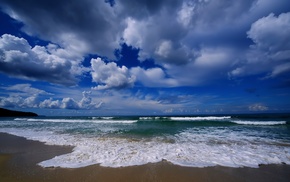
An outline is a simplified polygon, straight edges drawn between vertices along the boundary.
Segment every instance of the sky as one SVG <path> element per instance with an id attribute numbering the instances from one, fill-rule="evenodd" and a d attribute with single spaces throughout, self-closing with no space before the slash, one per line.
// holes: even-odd
<path id="1" fill-rule="evenodd" d="M 10 109 L 35 112 L 41 115 L 61 115 L 65 116 L 80 115 L 182 115 L 217 114 L 276 112 L 290 112 L 290 0 L 137 0 L 41 0 L 0 0 L 0 107 Z"/>

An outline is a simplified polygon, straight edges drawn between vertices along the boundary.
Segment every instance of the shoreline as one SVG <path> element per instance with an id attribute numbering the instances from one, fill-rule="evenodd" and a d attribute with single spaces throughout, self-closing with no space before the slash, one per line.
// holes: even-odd
<path id="1" fill-rule="evenodd" d="M 71 152 L 74 147 L 66 146 L 56 146 L 46 145 L 43 143 L 4 133 L 0 133 L 0 181 L 9 181 L 14 182 L 18 181 L 27 182 L 41 181 L 45 182 L 60 181 L 85 181 L 87 182 L 100 181 L 104 182 L 109 181 L 124 181 L 128 182 L 133 181 L 192 181 L 200 182 L 207 181 L 259 181 L 263 182 L 278 181 L 287 182 L 290 178 L 290 165 L 278 164 L 280 165 L 262 165 L 258 168 L 250 168 L 246 167 L 240 168 L 234 168 L 218 166 L 201 168 L 187 167 L 178 166 L 165 161 L 157 163 L 151 163 L 139 166 L 122 167 L 118 168 L 103 167 L 98 165 L 94 165 L 85 167 L 72 169 L 64 168 L 44 168 L 36 164 L 38 163 L 51 158 L 57 155 L 65 154 Z"/>

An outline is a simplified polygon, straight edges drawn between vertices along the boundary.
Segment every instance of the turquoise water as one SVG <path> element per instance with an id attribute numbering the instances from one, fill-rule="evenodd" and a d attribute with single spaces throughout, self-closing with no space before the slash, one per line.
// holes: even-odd
<path id="1" fill-rule="evenodd" d="M 165 160 L 178 165 L 197 167 L 217 166 L 215 165 L 234 167 L 257 167 L 261 164 L 279 164 L 283 163 L 290 164 L 290 114 L 261 114 L 259 115 L 192 116 L 171 117 L 55 117 L 17 118 L 2 118 L 0 121 L 0 132 L 8 133 L 34 140 L 44 142 L 50 145 L 69 145 L 75 147 L 72 153 L 56 157 L 50 160 L 44 161 L 39 164 L 44 167 L 58 166 L 61 167 L 74 168 L 97 164 L 104 166 L 115 167 L 139 165 L 158 162 Z"/>

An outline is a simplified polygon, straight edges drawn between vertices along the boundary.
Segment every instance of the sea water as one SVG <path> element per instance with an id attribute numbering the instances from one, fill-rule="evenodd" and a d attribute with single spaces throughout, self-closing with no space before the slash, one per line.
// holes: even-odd
<path id="1" fill-rule="evenodd" d="M 47 117 L 23 118 L 4 118 L 0 119 L 0 132 L 8 133 L 26 138 L 32 140 L 43 142 L 49 145 L 66 145 L 74 147 L 72 152 L 64 155 L 56 156 L 53 158 L 39 163 L 40 166 L 49 167 L 77 168 L 95 164 L 110 167 L 118 167 L 140 165 L 150 163 L 155 163 L 164 160 L 180 166 L 202 167 L 213 166 L 242 167 L 257 167 L 261 164 L 290 164 L 290 114 L 271 114 L 263 115 L 259 115 L 211 116 L 153 117 Z"/>

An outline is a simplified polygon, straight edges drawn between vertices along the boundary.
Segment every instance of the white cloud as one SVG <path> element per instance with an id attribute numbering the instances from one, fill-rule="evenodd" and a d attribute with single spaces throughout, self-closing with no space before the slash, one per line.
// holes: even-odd
<path id="1" fill-rule="evenodd" d="M 27 95 L 53 95 L 51 94 L 46 92 L 46 91 L 32 87 L 31 84 L 17 84 L 12 86 L 6 87 L 1 87 L 4 89 L 10 91 L 14 91 L 21 92 Z"/>
<path id="2" fill-rule="evenodd" d="M 42 108 L 46 108 L 57 109 L 61 108 L 61 102 L 58 100 L 54 100 L 51 98 L 47 99 L 46 99 L 40 103 L 39 102 L 39 107 Z"/>
<path id="3" fill-rule="evenodd" d="M 263 73 L 266 75 L 265 78 L 272 78 L 280 75 L 289 71 L 289 66 L 288 61 L 290 58 L 290 33 L 290 13 L 283 13 L 278 16 L 276 16 L 272 13 L 267 16 L 261 18 L 252 24 L 251 29 L 247 33 L 249 38 L 253 40 L 254 44 L 250 48 L 246 54 L 245 61 L 239 62 L 238 67 L 231 71 L 229 75 L 236 76 L 242 76 L 259 74 Z"/>
<path id="4" fill-rule="evenodd" d="M 4 97 L 0 98 L 0 106 L 3 107 L 11 107 L 9 108 L 19 107 L 23 102 L 23 98 L 19 96 L 11 96 L 9 97 Z"/>
<path id="5" fill-rule="evenodd" d="M 153 87 L 170 87 L 177 86 L 178 84 L 177 80 L 175 80 L 171 78 L 166 78 L 166 75 L 164 71 L 160 68 L 153 68 L 145 70 L 145 69 L 139 67 L 135 67 L 130 70 L 131 73 L 136 76 L 137 80 L 141 82 L 144 86 Z"/>
<path id="6" fill-rule="evenodd" d="M 184 27 L 187 27 L 189 25 L 192 18 L 194 14 L 194 10 L 195 6 L 193 2 L 191 1 L 185 1 L 184 3 L 183 1 L 182 8 L 178 11 L 177 15 L 178 15 L 177 19 L 179 23 L 180 22 Z"/>
<path id="7" fill-rule="evenodd" d="M 129 71 L 126 66 L 118 67 L 116 63 L 112 62 L 106 64 L 101 58 L 96 58 L 98 59 L 91 59 L 92 72 L 91 73 L 93 81 L 94 82 L 95 82 L 100 85 L 93 88 L 94 89 L 98 90 L 107 89 L 119 89 L 128 87 L 132 87 L 135 81 L 135 77 L 132 75 L 130 75 Z"/>
<path id="8" fill-rule="evenodd" d="M 251 28 L 247 33 L 249 38 L 250 38 L 254 41 L 255 45 L 253 45 L 253 48 L 256 48 L 270 53 L 271 54 L 276 53 L 280 51 L 290 50 L 290 34 L 289 36 L 290 28 L 290 13 L 283 13 L 276 17 L 273 13 L 272 13 L 265 17 L 264 17 L 252 24 Z M 290 54 L 289 57 L 287 58 L 290 58 Z"/>
<path id="9" fill-rule="evenodd" d="M 31 96 L 26 98 L 22 101 L 24 102 L 19 105 L 21 107 L 27 108 L 25 107 L 30 108 L 37 108 L 38 106 L 38 100 L 37 96 Z"/>
<path id="10" fill-rule="evenodd" d="M 209 82 L 226 77 L 227 75 L 226 73 L 230 70 L 231 66 L 235 60 L 238 55 L 235 51 L 228 48 L 202 48 L 196 60 L 189 63 L 185 65 L 166 65 L 166 71 L 168 75 L 176 81 L 178 86 L 195 86 L 209 83 Z"/>
<path id="11" fill-rule="evenodd" d="M 126 20 L 126 27 L 123 32 L 124 42 L 135 47 L 140 48 L 139 57 L 142 61 L 149 58 L 153 58 L 160 64 L 177 64 L 175 65 L 185 64 L 191 61 L 195 58 L 195 49 L 193 49 L 182 41 L 179 39 L 185 38 L 186 31 L 180 24 L 175 17 L 171 17 L 173 14 L 169 10 L 165 10 L 160 12 L 154 16 L 150 17 L 150 16 L 145 19 L 139 20 L 131 17 Z M 170 18 L 170 23 L 168 20 L 169 16 Z"/>
<path id="12" fill-rule="evenodd" d="M 38 106 L 38 101 L 39 103 L 37 96 L 21 97 L 22 96 L 12 95 L 8 97 L 4 97 L 0 98 L 0 106 L 3 107 L 20 108 L 37 108 Z"/>
<path id="13" fill-rule="evenodd" d="M 4 87 L 0 87 L 0 89 L 3 89 L 8 96 L 6 97 L 0 97 L 0 106 L 5 107 L 12 107 L 31 108 L 38 108 L 39 96 L 43 96 L 52 95 L 52 94 L 40 89 L 35 88 L 30 85 L 32 84 L 15 84 L 15 85 Z"/>
<path id="14" fill-rule="evenodd" d="M 36 108 L 59 109 L 73 109 L 77 110 L 81 109 L 85 110 L 96 109 L 100 108 L 103 103 L 102 101 L 96 101 L 98 100 L 91 97 L 91 91 L 83 91 L 82 96 L 78 90 L 75 94 L 63 94 L 64 97 L 55 99 L 55 94 L 49 93 L 43 90 L 32 87 L 31 84 L 16 84 L 16 85 L 5 87 L 0 87 L 2 89 L 6 92 L 2 93 L 3 97 L 0 97 L 0 107 L 31 108 Z M 52 97 L 47 99 L 47 96 L 51 96 Z M 67 92 L 67 88 L 66 90 L 63 92 Z M 74 92 L 71 89 L 70 92 Z M 59 93 L 58 96 L 59 97 L 61 93 Z"/>
<path id="15" fill-rule="evenodd" d="M 58 108 L 66 109 L 70 109 L 77 110 L 82 109 L 84 110 L 97 109 L 101 107 L 103 103 L 101 100 L 101 102 L 97 102 L 90 97 L 91 93 L 90 91 L 85 91 L 81 93 L 83 94 L 83 96 L 81 100 L 78 101 L 73 98 L 68 97 L 64 98 L 61 100 L 54 100 L 51 98 L 45 100 L 39 103 L 39 107 L 41 108 L 60 109 Z"/>
<path id="16" fill-rule="evenodd" d="M 102 0 L 90 0 L 74 1 L 73 3 L 65 1 L 51 1 L 48 3 L 33 1 L 26 2 L 16 1 L 8 1 L 4 0 L 1 5 L 4 11 L 17 20 L 24 23 L 22 30 L 29 35 L 38 37 L 44 40 L 48 40 L 57 44 L 72 53 L 80 55 L 91 53 L 104 55 L 112 58 L 114 49 L 118 46 L 118 42 L 120 38 L 118 31 L 123 27 L 118 23 L 119 17 L 114 13 L 114 9 Z"/>
<path id="17" fill-rule="evenodd" d="M 15 107 L 22 108 L 36 108 L 57 109 L 70 109 L 77 110 L 81 109 L 85 110 L 96 109 L 100 108 L 103 103 L 104 102 L 95 103 L 90 97 L 86 96 L 86 98 L 85 97 L 81 100 L 80 101 L 76 101 L 75 99 L 67 97 L 60 100 L 51 98 L 41 101 L 39 97 L 37 96 L 24 97 L 18 96 L 12 96 L 8 97 L 2 97 L 0 101 L 0 106 L 3 107 L 12 107 L 17 108 Z M 85 104 L 84 102 L 84 98 L 85 99 L 87 100 Z"/>
<path id="18" fill-rule="evenodd" d="M 89 96 L 93 93 L 90 91 L 85 91 L 81 94 L 83 94 L 83 97 L 78 104 L 80 108 L 89 109 L 96 109 L 101 107 L 103 103 L 102 101 L 98 103 L 95 103 L 91 97 Z"/>
<path id="19" fill-rule="evenodd" d="M 144 86 L 151 87 L 166 87 L 189 86 L 195 86 L 207 83 L 214 80 L 227 77 L 227 73 L 232 67 L 232 65 L 236 60 L 239 53 L 235 51 L 228 48 L 203 48 L 200 52 L 196 60 L 183 65 L 176 65 L 168 64 L 164 65 L 165 69 L 158 68 L 154 68 L 146 69 L 139 67 L 135 67 L 130 69 L 131 74 L 136 76 L 137 81 L 141 82 Z"/>
<path id="20" fill-rule="evenodd" d="M 62 101 L 62 108 L 69 109 L 80 109 L 79 105 L 78 104 L 73 98 L 63 98 Z"/>
<path id="21" fill-rule="evenodd" d="M 0 70 L 5 73 L 17 77 L 45 81 L 56 84 L 71 86 L 77 84 L 79 75 L 88 70 L 81 67 L 82 58 L 89 54 L 95 54 L 114 60 L 114 50 L 120 48 L 120 43 L 126 43 L 140 49 L 139 60 L 143 61 L 148 58 L 153 58 L 155 63 L 164 67 L 163 74 L 156 69 L 154 73 L 158 72 L 159 80 L 165 80 L 165 85 L 198 85 L 221 77 L 222 72 L 228 72 L 232 76 L 241 76 L 266 72 L 270 74 L 274 68 L 281 71 L 279 66 L 284 64 L 283 60 L 289 59 L 289 41 L 284 41 L 288 31 L 288 13 L 276 17 L 269 12 L 287 12 L 288 0 L 280 0 L 276 2 L 268 0 L 240 0 L 230 1 L 186 0 L 133 1 L 128 0 L 116 1 L 113 7 L 101 0 L 89 0 L 69 2 L 65 1 L 51 1 L 56 6 L 47 6 L 43 3 L 3 0 L 0 6 L 4 11 L 17 20 L 23 23 L 22 31 L 29 35 L 51 42 L 49 45 L 32 47 L 23 39 L 18 38 L 16 47 L 9 41 L 11 51 L 7 46 L 0 54 L 3 59 L 0 66 Z M 121 67 L 108 63 L 104 67 L 111 68 L 110 76 L 99 70 L 99 68 L 93 67 L 93 81 L 99 84 L 95 89 L 123 88 L 128 86 L 132 86 L 135 80 L 132 76 L 127 74 L 126 67 Z M 142 82 L 150 86 L 150 81 L 145 80 L 151 70 L 140 70 L 135 73 Z M 229 61 L 233 55 L 226 50 L 220 54 L 205 52 L 209 50 L 222 50 L 225 48 L 230 49 L 237 54 L 237 60 Z M 245 54 L 248 45 L 246 32 L 252 23 L 252 29 L 248 31 L 248 35 L 256 44 Z M 260 63 L 264 58 L 281 62 L 279 63 Z M 264 53 L 267 49 L 273 51 Z M 209 76 L 212 70 L 214 75 Z M 27 67 L 23 62 L 28 62 Z M 69 12 L 79 12 L 74 14 Z M 113 69 L 117 73 L 112 73 Z M 287 49 L 279 49 L 283 47 Z"/>
<path id="22" fill-rule="evenodd" d="M 142 30 L 146 28 L 146 25 L 142 23 L 144 22 L 137 21 L 129 17 L 125 21 L 127 25 L 127 26 L 123 33 L 123 37 L 125 40 L 129 45 L 133 45 L 135 47 L 142 47 L 143 41 L 142 34 Z"/>
<path id="23" fill-rule="evenodd" d="M 57 55 L 63 55 L 66 51 L 60 48 L 56 48 L 56 45 L 49 44 L 47 47 L 41 46 L 36 46 L 32 48 L 29 44 L 25 39 L 16 37 L 8 34 L 3 34 L 0 39 L 0 71 L 12 76 L 25 79 L 46 81 L 51 83 L 70 86 L 76 84 L 78 80 L 77 80 L 76 76 L 80 75 L 83 71 L 81 66 L 79 64 L 81 60 L 73 60 L 71 55 L 70 57 L 67 52 L 65 57 L 60 57 Z M 67 60 L 68 57 L 72 59 Z M 80 59 L 78 57 L 74 59 Z M 57 53 L 56 55 L 53 53 Z"/>
<path id="24" fill-rule="evenodd" d="M 155 52 L 158 55 L 162 57 L 167 58 L 172 50 L 172 42 L 167 40 L 163 41 L 162 41 L 160 45 L 157 48 Z"/>
<path id="25" fill-rule="evenodd" d="M 282 64 L 275 67 L 274 68 L 272 72 L 269 76 L 270 77 L 275 77 L 284 73 L 290 73 L 290 63 L 284 63 L 286 64 Z"/>

